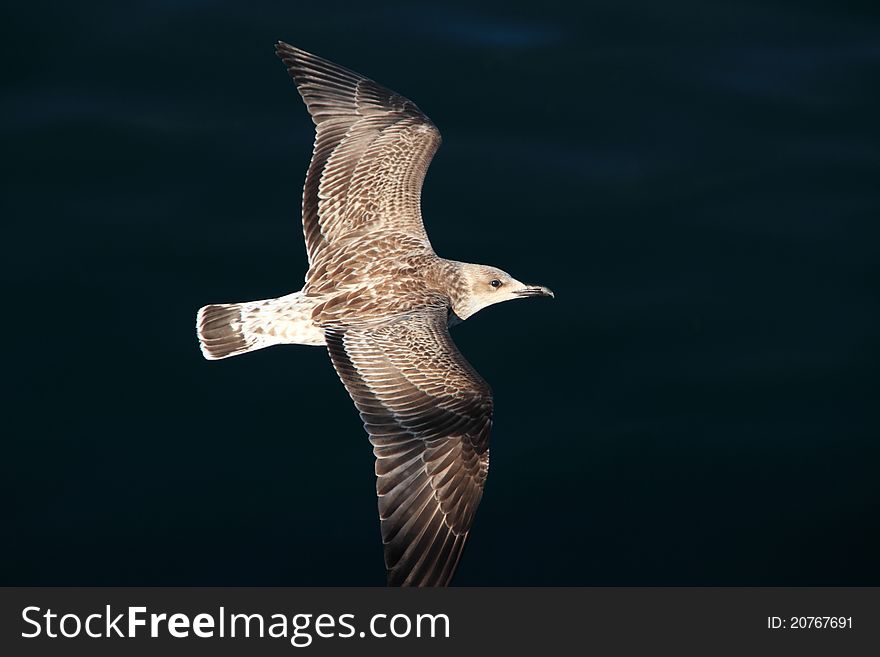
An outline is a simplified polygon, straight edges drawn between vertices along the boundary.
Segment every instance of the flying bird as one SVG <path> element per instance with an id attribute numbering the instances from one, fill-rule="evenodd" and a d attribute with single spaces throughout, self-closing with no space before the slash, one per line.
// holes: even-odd
<path id="1" fill-rule="evenodd" d="M 413 102 L 363 76 L 280 41 L 275 50 L 295 83 L 317 130 L 303 193 L 302 218 L 309 267 L 302 290 L 279 298 L 241 303 L 205 305 L 197 313 L 197 332 L 202 353 L 209 360 L 222 359 L 278 344 L 326 345 L 334 367 L 359 412 L 374 451 L 379 513 L 388 585 L 446 586 L 455 572 L 483 492 L 489 465 L 489 437 L 493 419 L 492 389 L 455 347 L 447 328 L 492 304 L 514 299 L 554 296 L 548 287 L 524 284 L 498 268 L 443 259 L 434 252 L 421 219 L 420 196 L 425 173 L 442 140 L 438 130 Z"/>

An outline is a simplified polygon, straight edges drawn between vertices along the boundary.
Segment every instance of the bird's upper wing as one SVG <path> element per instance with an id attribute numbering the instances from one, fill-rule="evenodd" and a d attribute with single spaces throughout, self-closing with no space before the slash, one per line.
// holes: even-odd
<path id="1" fill-rule="evenodd" d="M 441 308 L 410 313 L 379 323 L 326 329 L 326 338 L 331 359 L 362 417 L 376 456 L 377 492 L 388 579 L 390 585 L 446 586 L 456 568 L 483 491 L 489 463 L 488 441 L 492 422 L 492 394 L 490 388 L 456 348 L 446 327 L 446 311 Z"/>
<path id="2" fill-rule="evenodd" d="M 429 244 L 421 219 L 420 198 L 422 183 L 430 162 L 441 141 L 439 131 L 414 103 L 358 74 L 279 41 L 275 49 L 294 81 L 316 126 L 316 140 L 304 188 L 302 210 L 305 239 L 310 265 L 315 265 L 327 245 L 361 229 L 387 227 L 417 236 Z"/>

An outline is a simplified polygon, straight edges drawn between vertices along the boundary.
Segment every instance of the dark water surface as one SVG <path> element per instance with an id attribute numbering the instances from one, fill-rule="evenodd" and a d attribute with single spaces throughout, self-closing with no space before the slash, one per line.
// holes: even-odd
<path id="1" fill-rule="evenodd" d="M 0 584 L 383 584 L 371 448 L 323 348 L 281 347 L 218 363 L 203 361 L 193 332 L 200 304 L 277 296 L 300 288 L 306 262 L 299 221 L 301 187 L 311 150 L 312 122 L 271 47 L 280 38 L 351 67 L 412 98 L 440 127 L 445 141 L 428 175 L 423 200 L 427 228 L 440 255 L 498 265 L 519 278 L 553 287 L 557 300 L 505 304 L 485 311 L 453 331 L 460 348 L 495 388 L 497 417 L 488 485 L 457 584 L 880 584 L 880 455 L 878 423 L 880 176 L 880 23 L 874 3 L 715 2 L 451 3 L 166 2 L 34 3 L 3 9 L 2 150 L 4 331 L 2 476 L 5 502 Z"/>

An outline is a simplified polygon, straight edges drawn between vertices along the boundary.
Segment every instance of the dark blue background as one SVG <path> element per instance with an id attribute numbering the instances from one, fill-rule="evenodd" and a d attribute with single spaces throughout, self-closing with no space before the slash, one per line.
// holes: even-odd
<path id="1" fill-rule="evenodd" d="M 558 299 L 496 306 L 454 330 L 455 340 L 497 392 L 491 475 L 457 584 L 880 584 L 880 494 L 877 402 L 880 41 L 875 3 L 698 2 L 464 2 L 166 2 L 32 3 L 2 9 L 2 274 L 4 286 L 1 584 L 383 584 L 371 451 L 356 414 L 321 348 L 281 347 L 222 362 L 203 361 L 193 332 L 199 305 L 277 296 L 300 288 L 306 264 L 299 223 L 300 190 L 311 151 L 312 123 L 271 46 L 279 38 L 347 65 L 412 98 L 439 125 L 445 140 L 427 178 L 423 199 L 427 228 L 440 255 L 502 266 L 520 279 L 552 286 Z"/>

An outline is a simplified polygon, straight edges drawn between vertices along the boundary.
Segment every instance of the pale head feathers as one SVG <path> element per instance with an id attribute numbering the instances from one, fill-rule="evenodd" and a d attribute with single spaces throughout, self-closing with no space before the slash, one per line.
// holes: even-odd
<path id="1" fill-rule="evenodd" d="M 522 283 L 503 270 L 491 266 L 463 263 L 459 263 L 458 272 L 460 282 L 458 292 L 452 299 L 452 310 L 459 319 L 464 320 L 486 307 L 509 300 L 540 296 L 553 297 L 553 292 L 546 287 Z"/>

